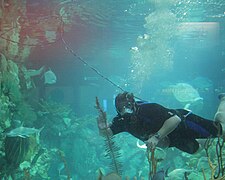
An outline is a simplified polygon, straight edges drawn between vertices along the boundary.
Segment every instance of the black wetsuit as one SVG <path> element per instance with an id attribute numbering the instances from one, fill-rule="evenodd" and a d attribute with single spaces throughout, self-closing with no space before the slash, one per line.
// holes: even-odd
<path id="1" fill-rule="evenodd" d="M 110 127 L 114 135 L 123 132 L 127 132 L 131 134 L 140 140 L 144 141 L 148 140 L 149 136 L 155 133 L 162 127 L 164 122 L 171 117 L 175 115 L 179 116 L 182 120 L 180 124 L 176 128 L 175 130 L 171 132 L 168 136 L 170 141 L 170 147 L 175 147 L 183 151 L 187 152 L 191 154 L 195 153 L 198 149 L 199 145 L 195 139 L 203 139 L 211 137 L 216 137 L 218 134 L 218 130 L 213 121 L 201 117 L 189 112 L 189 111 L 182 109 L 169 109 L 155 103 L 144 103 L 137 105 L 137 110 L 135 114 L 131 115 L 126 115 L 122 116 L 118 115 L 114 118 Z"/>

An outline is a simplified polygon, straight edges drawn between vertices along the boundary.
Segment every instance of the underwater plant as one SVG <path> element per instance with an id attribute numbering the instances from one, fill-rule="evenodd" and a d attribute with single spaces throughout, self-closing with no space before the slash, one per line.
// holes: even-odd
<path id="1" fill-rule="evenodd" d="M 225 178 L 225 169 L 224 156 L 223 152 L 224 144 L 224 139 L 219 137 L 218 137 L 216 142 L 214 144 L 214 140 L 208 139 L 205 143 L 205 147 L 204 147 L 206 154 L 206 155 L 208 159 L 208 163 L 211 171 L 211 175 L 210 179 L 213 180 L 224 180 Z M 213 154 L 216 156 L 213 159 L 216 161 L 212 162 L 212 158 L 210 154 L 210 148 L 214 148 L 215 146 L 215 150 Z M 203 175 L 204 179 L 206 179 L 205 173 L 203 168 Z"/>
<path id="2" fill-rule="evenodd" d="M 5 133 L 0 136 L 0 145 L 1 143 L 0 152 L 0 157 L 1 161 L 0 170 L 0 178 L 18 178 L 22 176 L 26 172 L 21 172 L 19 169 L 21 164 L 26 161 L 31 161 L 38 148 L 37 142 L 35 137 L 22 137 L 18 136 L 10 137 L 5 134 L 11 130 L 18 127 L 22 124 L 25 126 L 33 126 L 33 122 L 37 119 L 36 113 L 28 102 L 24 97 L 23 93 L 27 92 L 21 88 L 20 83 L 21 76 L 19 76 L 20 67 L 16 63 L 11 60 L 7 60 L 4 54 L 0 53 L 0 118 L 0 131 Z"/>
<path id="3" fill-rule="evenodd" d="M 5 154 L 6 160 L 8 165 L 13 167 L 14 168 L 18 168 L 21 162 L 22 163 L 24 161 L 29 149 L 29 140 L 28 138 L 16 137 L 6 137 L 5 140 Z"/>
<path id="4" fill-rule="evenodd" d="M 18 178 L 22 176 L 23 176 L 25 169 L 27 174 L 29 174 L 29 170 L 33 161 L 35 156 L 34 155 L 40 146 L 37 144 L 36 137 L 34 136 L 26 137 L 26 138 L 18 136 L 10 137 L 11 136 L 6 136 L 4 140 L 4 151 L 5 155 L 0 158 L 5 162 L 1 164 L 0 171 L 0 178 L 7 177 L 7 178 L 11 177 Z M 23 166 L 26 168 L 21 169 Z M 25 167 L 23 164 L 26 164 Z"/>
<path id="5" fill-rule="evenodd" d="M 68 165 L 66 159 L 65 160 L 65 155 L 62 151 L 58 150 L 58 153 L 62 162 L 63 162 L 64 168 L 66 170 L 67 178 L 68 180 L 72 179 L 69 177 L 71 177 L 68 167 Z"/>
<path id="6" fill-rule="evenodd" d="M 33 110 L 28 104 L 25 100 L 22 93 L 23 89 L 21 89 L 20 82 L 21 77 L 19 75 L 20 68 L 18 67 L 16 63 L 11 60 L 7 60 L 5 56 L 2 54 L 0 54 L 0 86 L 1 84 L 0 91 L 0 101 L 3 101 L 4 108 L 4 112 L 3 112 L 1 108 L 1 112 L 4 114 L 5 111 L 7 117 L 13 118 L 22 119 L 24 120 L 22 121 L 28 121 L 35 120 Z M 30 116 L 32 113 L 33 117 L 31 119 Z M 15 117 L 10 117 L 12 116 L 11 113 Z M 29 117 L 25 117 L 28 116 L 29 114 Z"/>
<path id="7" fill-rule="evenodd" d="M 165 157 L 165 153 L 163 149 L 156 147 L 158 148 L 151 149 L 147 148 L 147 157 L 149 165 L 149 170 L 148 179 L 152 179 L 156 174 L 157 172 L 157 166 L 159 162 L 163 161 Z M 157 153 L 156 151 L 157 149 Z M 160 157 L 159 155 L 160 153 Z"/>
<path id="8" fill-rule="evenodd" d="M 120 156 L 120 149 L 116 144 L 113 139 L 113 136 L 108 133 L 106 129 L 106 136 L 104 136 L 105 142 L 106 153 L 106 157 L 108 157 L 111 161 L 111 165 L 110 167 L 114 170 L 112 171 L 118 174 L 121 174 L 122 172 L 121 170 L 122 166 L 118 159 Z M 97 109 L 99 114 L 98 119 L 100 121 L 105 122 L 103 123 L 107 124 L 107 119 L 106 114 L 100 106 L 100 104 L 97 97 L 96 98 L 96 109 Z"/>
<path id="9" fill-rule="evenodd" d="M 66 133 L 69 128 L 75 123 L 76 119 L 72 110 L 70 106 L 66 104 L 62 104 L 57 102 L 51 101 L 43 100 L 39 103 L 38 120 L 38 125 L 41 126 L 45 126 L 46 131 L 48 131 L 48 135 L 58 137 L 59 135 L 59 133 Z"/>

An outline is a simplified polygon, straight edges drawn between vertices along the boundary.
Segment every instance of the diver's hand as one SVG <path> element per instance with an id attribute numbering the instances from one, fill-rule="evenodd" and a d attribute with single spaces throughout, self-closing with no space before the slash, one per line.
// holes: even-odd
<path id="1" fill-rule="evenodd" d="M 104 130 L 108 128 L 107 123 L 100 118 L 97 118 L 97 122 L 99 130 Z"/>
<path id="2" fill-rule="evenodd" d="M 151 149 L 155 149 L 159 141 L 159 138 L 158 138 L 154 135 L 152 136 L 146 141 L 145 141 L 147 148 Z"/>
<path id="3" fill-rule="evenodd" d="M 110 129 L 108 124 L 104 121 L 103 122 L 101 118 L 97 118 L 97 122 L 99 131 L 99 134 L 102 136 L 106 136 L 107 135 L 112 136 L 113 134 L 112 130 Z"/>
<path id="4" fill-rule="evenodd" d="M 106 129 L 107 131 L 107 123 L 106 125 L 105 121 L 103 121 L 101 117 L 98 117 L 97 119 L 97 123 L 99 131 L 99 134 L 102 136 L 106 136 L 107 134 Z"/>

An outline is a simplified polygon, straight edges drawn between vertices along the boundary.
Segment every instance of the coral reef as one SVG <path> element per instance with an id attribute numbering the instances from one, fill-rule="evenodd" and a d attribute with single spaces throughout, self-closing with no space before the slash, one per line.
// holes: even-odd
<path id="1" fill-rule="evenodd" d="M 1 147 L 0 150 L 0 156 L 1 162 L 0 169 L 0 178 L 6 178 L 11 176 L 13 178 L 19 178 L 23 173 L 18 170 L 21 164 L 25 161 L 31 162 L 33 156 L 39 148 L 39 145 L 36 138 L 33 136 L 25 138 L 19 136 L 9 137 L 4 134 L 6 133 L 22 124 L 29 127 L 33 126 L 34 121 L 37 119 L 37 116 L 33 109 L 31 105 L 27 102 L 22 93 L 23 90 L 20 85 L 20 80 L 21 76 L 19 76 L 20 68 L 16 63 L 11 60 L 7 60 L 3 54 L 0 54 L 0 102 L 0 118 L 0 131 L 5 133 L 1 133 L 0 140 Z"/>
<path id="2" fill-rule="evenodd" d="M 39 104 L 38 119 L 39 119 L 38 123 L 40 127 L 44 126 L 49 135 L 57 137 L 62 135 L 62 136 L 66 134 L 69 129 L 77 120 L 72 110 L 69 105 L 59 103 L 51 101 L 46 101 L 42 100 Z"/>

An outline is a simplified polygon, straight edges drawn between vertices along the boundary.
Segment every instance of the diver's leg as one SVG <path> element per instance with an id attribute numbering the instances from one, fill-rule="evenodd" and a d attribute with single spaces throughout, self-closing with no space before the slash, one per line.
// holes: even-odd
<path id="1" fill-rule="evenodd" d="M 174 147 L 175 147 L 179 149 L 184 152 L 186 152 L 190 154 L 194 154 L 198 152 L 199 152 L 199 143 L 194 139 L 182 138 L 178 138 L 174 144 L 173 143 Z"/>
<path id="2" fill-rule="evenodd" d="M 225 138 L 225 93 L 220 93 L 218 97 L 220 101 L 220 103 L 218 107 L 217 111 L 214 118 L 215 121 L 220 123 L 222 127 L 222 133 L 221 133 Z"/>

